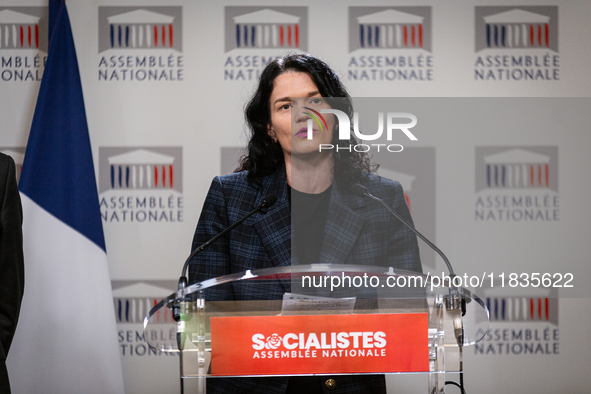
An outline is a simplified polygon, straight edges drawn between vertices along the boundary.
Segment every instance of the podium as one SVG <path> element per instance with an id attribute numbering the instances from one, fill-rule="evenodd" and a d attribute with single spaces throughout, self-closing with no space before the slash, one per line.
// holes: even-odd
<path id="1" fill-rule="evenodd" d="M 445 393 L 446 373 L 463 373 L 463 348 L 480 341 L 488 330 L 489 314 L 482 300 L 464 288 L 456 287 L 449 277 L 433 277 L 389 267 L 313 264 L 260 269 L 223 276 L 194 284 L 170 295 L 154 306 L 144 320 L 144 334 L 148 345 L 157 351 L 179 353 L 181 379 L 198 378 L 198 393 L 206 393 L 206 378 L 282 376 L 421 373 L 428 375 L 428 393 Z M 172 317 L 175 306 L 181 311 L 177 321 Z"/>

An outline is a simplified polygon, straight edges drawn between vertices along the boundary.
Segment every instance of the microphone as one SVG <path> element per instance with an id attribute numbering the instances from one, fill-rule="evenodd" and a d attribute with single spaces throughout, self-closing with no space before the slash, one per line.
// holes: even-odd
<path id="1" fill-rule="evenodd" d="M 277 200 L 275 193 L 269 193 L 264 197 L 262 202 L 255 208 L 229 227 L 224 230 L 197 248 L 191 253 L 185 262 L 182 270 L 182 274 L 179 279 L 178 286 L 179 291 L 183 289 L 187 286 L 188 282 L 186 275 L 187 269 L 190 262 L 194 256 L 201 252 L 224 235 L 238 226 L 255 213 L 261 210 L 261 209 L 271 207 Z M 173 319 L 178 322 L 180 319 L 180 303 L 175 301 L 173 308 Z"/>
<path id="2" fill-rule="evenodd" d="M 408 222 L 397 213 L 381 199 L 372 195 L 368 192 L 367 188 L 357 182 L 356 184 L 352 185 L 350 189 L 355 195 L 362 197 L 366 197 L 378 202 L 382 205 L 405 226 L 409 229 L 421 239 L 430 247 L 437 253 L 441 256 L 445 263 L 448 269 L 450 278 L 456 277 L 450 262 L 440 249 L 431 242 L 424 236 L 418 231 Z"/>
<path id="3" fill-rule="evenodd" d="M 466 312 L 466 299 L 460 296 L 457 289 L 451 283 L 449 296 L 443 299 L 447 309 L 453 317 L 453 324 L 454 334 L 459 348 L 460 370 L 460 383 L 453 382 L 445 382 L 445 384 L 453 384 L 459 387 L 463 394 L 465 393 L 463 379 L 463 351 L 464 331 L 462 318 Z M 404 225 L 420 238 L 440 256 L 444 261 L 448 269 L 451 280 L 456 276 L 449 261 L 442 251 L 418 231 L 409 223 L 405 220 L 381 199 L 372 195 L 368 191 L 362 184 L 357 183 L 351 186 L 351 191 L 358 196 L 369 198 L 380 203 L 384 207 Z"/>
<path id="4" fill-rule="evenodd" d="M 273 205 L 277 200 L 276 194 L 270 193 L 265 196 L 259 205 L 236 222 L 194 250 L 189 256 L 185 262 L 182 270 L 182 274 L 179 279 L 178 286 L 179 291 L 183 290 L 188 284 L 186 273 L 189 263 L 193 257 L 205 249 L 217 240 L 242 223 L 255 213 L 264 208 L 267 208 Z M 184 382 L 182 377 L 183 369 L 183 345 L 185 337 L 184 336 L 184 321 L 181 321 L 181 301 L 177 296 L 173 303 L 172 312 L 173 318 L 178 324 L 176 340 L 177 340 L 177 346 L 180 353 L 179 363 L 181 379 L 180 384 L 180 390 L 181 394 L 184 394 Z"/>
<path id="5" fill-rule="evenodd" d="M 366 197 L 378 202 L 382 205 L 405 226 L 420 238 L 440 256 L 444 261 L 448 269 L 450 278 L 452 279 L 456 276 L 450 263 L 444 253 L 397 213 L 381 199 L 372 195 L 368 192 L 367 188 L 357 182 L 349 188 L 355 195 L 362 197 Z M 455 316 L 453 323 L 454 325 L 454 334 L 461 349 L 463 342 L 463 330 L 461 318 L 466 312 L 466 303 L 465 299 L 457 294 L 457 290 L 453 286 L 450 290 L 450 298 L 445 299 L 448 310 L 461 310 L 461 316 Z"/>

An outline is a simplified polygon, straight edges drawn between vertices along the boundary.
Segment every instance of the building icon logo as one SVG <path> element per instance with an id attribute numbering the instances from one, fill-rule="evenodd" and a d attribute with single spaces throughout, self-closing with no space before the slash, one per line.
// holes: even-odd
<path id="1" fill-rule="evenodd" d="M 513 355 L 532 356 L 553 355 L 560 354 L 560 336 L 558 303 L 557 292 L 553 294 L 543 295 L 539 293 L 531 296 L 488 297 L 484 299 L 489 313 L 491 325 L 486 333 L 480 327 L 475 335 L 484 337 L 482 341 L 475 344 L 474 355 L 495 356 L 508 356 Z"/>
<path id="2" fill-rule="evenodd" d="M 422 49 L 431 52 L 431 7 L 349 7 L 349 52 L 361 49 Z"/>
<path id="3" fill-rule="evenodd" d="M 99 200 L 102 218 L 106 222 L 112 223 L 133 222 L 143 223 L 156 222 L 183 222 L 184 209 L 182 179 L 183 162 L 182 157 L 182 147 L 99 147 Z"/>
<path id="4" fill-rule="evenodd" d="M 128 50 L 141 49 L 172 49 L 182 52 L 182 7 L 99 7 L 99 53 L 111 49 L 124 49 Z"/>
<path id="5" fill-rule="evenodd" d="M 307 50 L 307 7 L 231 7 L 225 7 L 225 52 L 236 49 L 294 49 Z"/>
<path id="6" fill-rule="evenodd" d="M 558 301 L 557 297 L 551 298 L 547 296 L 542 296 L 538 297 L 490 297 L 486 298 L 486 305 L 490 313 L 491 322 L 548 322 L 558 326 Z"/>
<path id="7" fill-rule="evenodd" d="M 542 155 L 519 149 L 512 150 L 484 157 L 487 170 L 487 185 L 490 189 L 491 187 L 506 188 L 531 188 L 535 187 L 544 188 L 548 188 L 549 184 L 549 165 L 550 157 L 546 155 Z"/>
<path id="8" fill-rule="evenodd" d="M 35 49 L 47 52 L 47 7 L 0 7 L 0 50 L 7 49 L 17 50 L 30 49 Z"/>
<path id="9" fill-rule="evenodd" d="M 114 156 L 109 158 L 111 188 L 142 189 L 156 189 L 159 187 L 172 189 L 174 184 L 174 166 L 173 168 L 174 157 L 160 154 L 141 149 L 128 153 Z"/>
<path id="10" fill-rule="evenodd" d="M 544 148 L 516 148 L 501 149 L 497 152 L 483 155 L 478 165 L 477 181 L 477 191 L 488 189 L 544 189 L 558 191 L 557 168 L 557 149 L 552 147 Z"/>
<path id="11" fill-rule="evenodd" d="M 560 202 L 558 191 L 558 146 L 515 146 L 511 147 L 475 147 L 475 221 L 492 222 L 531 222 L 540 221 L 553 222 L 559 220 Z"/>
<path id="12" fill-rule="evenodd" d="M 99 193 L 109 190 L 175 190 L 182 193 L 182 148 L 99 148 L 99 154 L 100 168 Z"/>
<path id="13" fill-rule="evenodd" d="M 558 6 L 533 6 L 531 7 L 476 7 L 476 52 L 486 49 L 543 49 L 558 52 Z"/>
<path id="14" fill-rule="evenodd" d="M 119 287 L 113 291 L 115 313 L 117 323 L 143 323 L 144 319 L 152 308 L 162 299 L 171 294 L 172 290 L 162 286 L 149 283 L 140 282 L 136 282 Z M 154 316 L 153 322 L 158 323 L 170 323 L 173 321 L 171 313 L 165 313 L 165 308 Z"/>
<path id="15" fill-rule="evenodd" d="M 142 281 L 134 280 L 112 280 L 114 309 L 119 335 L 119 346 L 122 357 L 164 356 L 171 354 L 150 347 L 147 342 L 159 338 L 169 338 L 176 328 L 176 323 L 173 319 L 172 311 L 165 307 L 154 314 L 150 320 L 150 329 L 144 331 L 143 327 L 144 319 L 153 307 L 157 305 L 160 301 L 170 295 L 175 287 L 175 283 L 171 281 L 153 280 Z"/>

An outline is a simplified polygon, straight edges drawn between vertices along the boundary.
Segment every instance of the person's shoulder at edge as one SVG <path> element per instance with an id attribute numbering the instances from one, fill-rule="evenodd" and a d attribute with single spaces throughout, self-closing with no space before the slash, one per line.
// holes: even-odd
<path id="1" fill-rule="evenodd" d="M 13 164 L 14 162 L 11 156 L 9 156 L 0 152 L 0 164 L 3 165 L 9 166 L 12 162 Z"/>

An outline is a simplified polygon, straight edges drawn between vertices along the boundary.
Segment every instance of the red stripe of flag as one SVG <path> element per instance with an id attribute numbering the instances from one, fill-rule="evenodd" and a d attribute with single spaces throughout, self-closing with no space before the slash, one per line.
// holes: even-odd
<path id="1" fill-rule="evenodd" d="M 295 35 L 295 47 L 298 47 L 299 49 L 299 25 L 296 24 L 294 27 Z"/>
<path id="2" fill-rule="evenodd" d="M 165 166 L 162 166 L 162 186 L 165 187 L 166 181 L 166 173 Z"/>
<path id="3" fill-rule="evenodd" d="M 531 46 L 534 46 L 534 30 L 533 25 L 530 25 L 530 42 Z"/>
<path id="4" fill-rule="evenodd" d="M 538 182 L 539 186 L 542 186 L 542 172 L 541 165 L 538 165 Z"/>
<path id="5" fill-rule="evenodd" d="M 154 26 L 154 47 L 157 47 L 158 35 L 158 31 L 157 26 Z"/>
<path id="6" fill-rule="evenodd" d="M 530 298 L 530 317 L 533 321 L 534 313 L 534 302 L 533 298 Z"/>
<path id="7" fill-rule="evenodd" d="M 21 24 L 20 29 L 20 46 L 23 47 L 24 38 L 23 27 Z"/>
<path id="8" fill-rule="evenodd" d="M 280 28 L 280 46 L 284 46 L 284 30 L 283 26 L 278 27 Z"/>
<path id="9" fill-rule="evenodd" d="M 172 190 L 173 186 L 173 167 L 171 164 L 169 167 L 169 179 L 170 187 Z"/>
<path id="10" fill-rule="evenodd" d="M 172 49 L 173 45 L 173 26 L 171 23 L 169 26 L 169 40 L 170 46 Z"/>
<path id="11" fill-rule="evenodd" d="M 154 166 L 154 172 L 155 188 L 159 187 L 158 186 L 158 176 L 157 172 L 158 170 L 157 166 Z"/>
<path id="12" fill-rule="evenodd" d="M 28 27 L 28 45 L 30 49 L 31 45 L 32 33 L 30 24 Z"/>

